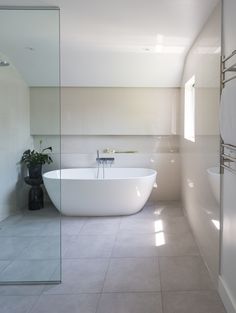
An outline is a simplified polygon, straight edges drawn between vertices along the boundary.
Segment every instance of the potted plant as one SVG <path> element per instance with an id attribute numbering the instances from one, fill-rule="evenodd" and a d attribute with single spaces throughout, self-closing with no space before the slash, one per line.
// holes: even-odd
<path id="1" fill-rule="evenodd" d="M 40 151 L 32 150 L 29 149 L 24 152 L 21 159 L 21 163 L 25 163 L 27 167 L 29 172 L 29 177 L 34 179 L 38 178 L 42 176 L 42 165 L 47 163 L 48 164 L 52 163 L 53 161 L 49 154 L 51 152 L 52 152 L 52 147 L 48 147 L 44 149 L 40 149 Z M 42 142 L 40 140 L 40 147 Z M 49 151 L 51 151 L 50 152 L 46 152 Z"/>

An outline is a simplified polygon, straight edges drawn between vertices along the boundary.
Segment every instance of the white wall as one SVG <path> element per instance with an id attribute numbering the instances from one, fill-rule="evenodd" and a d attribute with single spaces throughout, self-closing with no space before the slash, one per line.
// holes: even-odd
<path id="1" fill-rule="evenodd" d="M 151 196 L 151 200 L 180 200 L 180 167 L 179 144 L 179 136 L 61 136 L 61 168 L 86 167 L 96 167 L 96 150 L 98 149 L 102 152 L 104 148 L 109 148 L 121 151 L 133 150 L 137 153 L 120 153 L 114 154 L 115 160 L 114 167 L 147 167 L 157 170 L 157 188 L 154 188 Z M 34 136 L 35 147 L 37 146 L 42 138 L 45 146 L 52 145 L 54 152 L 52 156 L 54 163 L 48 167 L 44 167 L 45 171 L 60 167 L 60 157 L 58 147 L 58 140 L 57 136 Z"/>
<path id="2" fill-rule="evenodd" d="M 236 199 L 236 176 L 226 170 L 222 178 L 222 210 L 223 214 L 222 218 L 223 226 L 222 240 L 221 259 L 221 272 L 219 289 L 223 301 L 229 313 L 236 313 L 236 273 L 235 269 L 236 257 L 236 205 L 235 207 Z M 236 49 L 236 21 L 235 17 L 236 7 L 236 0 L 224 0 L 223 3 L 223 54 L 226 56 L 230 55 L 232 51 Z M 235 87 L 235 80 L 228 83 L 225 87 L 225 93 L 227 89 L 232 83 Z M 232 58 L 231 62 L 235 62 L 236 58 Z"/>
<path id="3" fill-rule="evenodd" d="M 175 200 L 180 199 L 180 173 L 179 140 L 178 133 L 179 89 L 173 88 L 62 88 L 62 111 L 61 164 L 62 168 L 75 167 L 96 167 L 96 149 L 102 151 L 107 148 L 113 149 L 117 151 L 136 151 L 136 153 L 115 153 L 115 167 L 149 167 L 158 170 L 158 181 L 157 188 L 152 191 L 152 200 Z M 31 119 L 34 126 L 31 130 L 34 137 L 36 147 L 42 137 L 45 146 L 52 145 L 54 149 L 54 168 L 59 167 L 59 144 L 57 136 L 49 136 L 51 125 L 55 123 L 50 121 L 53 117 L 52 111 L 56 108 L 45 99 L 44 106 L 39 106 L 41 97 L 40 93 L 49 94 L 49 88 L 31 88 Z M 48 113 L 47 124 L 39 125 L 36 120 L 43 120 Z"/>
<path id="4" fill-rule="evenodd" d="M 64 135 L 170 135 L 178 133 L 178 123 L 177 119 L 179 110 L 179 88 L 89 88 L 68 88 L 61 89 L 61 133 Z M 60 112 L 58 104 L 59 102 L 59 95 L 58 88 L 31 88 L 31 134 L 50 134 L 54 135 L 59 133 L 58 126 L 58 120 Z"/>
<path id="5" fill-rule="evenodd" d="M 27 199 L 26 189 L 21 171 L 21 167 L 18 163 L 24 151 L 31 146 L 29 108 L 29 89 L 15 68 L 12 65 L 8 67 L 0 67 L 0 174 L 0 220 L 5 218 L 17 210 L 22 209 L 26 204 Z"/>
<path id="6" fill-rule="evenodd" d="M 52 88 L 42 87 L 32 88 L 31 86 L 30 91 L 30 131 L 32 135 L 40 133 L 46 135 L 60 135 L 60 121 L 61 117 L 60 104 L 60 89 L 56 87 Z"/>
<path id="7" fill-rule="evenodd" d="M 193 45 L 186 59 L 183 75 L 182 84 L 181 117 L 181 135 L 180 148 L 182 164 L 182 196 L 184 207 L 200 249 L 204 259 L 210 271 L 213 281 L 217 284 L 218 277 L 219 249 L 219 230 L 214 226 L 214 221 L 219 222 L 219 215 L 220 209 L 211 190 L 207 175 L 207 169 L 213 166 L 219 165 L 219 144 L 218 115 L 220 91 L 220 47 L 221 43 L 220 30 L 220 6 L 218 6 L 212 14 Z M 194 75 L 195 77 L 195 143 L 184 138 L 184 84 Z"/>

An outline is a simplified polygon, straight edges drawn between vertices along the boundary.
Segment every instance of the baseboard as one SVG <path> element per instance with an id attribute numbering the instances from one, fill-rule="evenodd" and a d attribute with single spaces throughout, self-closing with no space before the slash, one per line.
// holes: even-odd
<path id="1" fill-rule="evenodd" d="M 219 280 L 218 289 L 221 299 L 226 309 L 227 313 L 236 313 L 236 305 L 235 301 L 231 295 L 229 290 L 222 277 L 220 276 L 219 275 Z"/>

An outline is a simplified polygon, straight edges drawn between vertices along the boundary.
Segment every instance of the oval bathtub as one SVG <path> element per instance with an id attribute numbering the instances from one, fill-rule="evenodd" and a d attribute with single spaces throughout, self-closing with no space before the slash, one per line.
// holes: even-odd
<path id="1" fill-rule="evenodd" d="M 151 169 L 137 168 L 105 168 L 105 178 L 97 178 L 97 168 L 76 168 L 74 169 L 66 169 L 51 171 L 43 174 L 43 178 L 45 186 L 51 200 L 56 207 L 63 215 L 72 216 L 100 216 L 123 215 L 133 214 L 142 209 L 150 195 L 156 180 L 156 171 Z M 61 206 L 60 203 L 60 189 L 61 191 Z"/>

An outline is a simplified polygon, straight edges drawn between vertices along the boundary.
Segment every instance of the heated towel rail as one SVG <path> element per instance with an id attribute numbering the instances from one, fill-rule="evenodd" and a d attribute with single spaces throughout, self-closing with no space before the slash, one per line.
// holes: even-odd
<path id="1" fill-rule="evenodd" d="M 226 143 L 221 139 L 220 163 L 220 170 L 223 175 L 224 172 L 224 168 L 232 173 L 236 174 L 236 146 Z M 226 57 L 222 57 L 221 68 L 221 90 L 223 89 L 228 82 L 234 80 L 232 79 L 236 79 L 236 50 L 234 50 L 230 55 Z"/>

